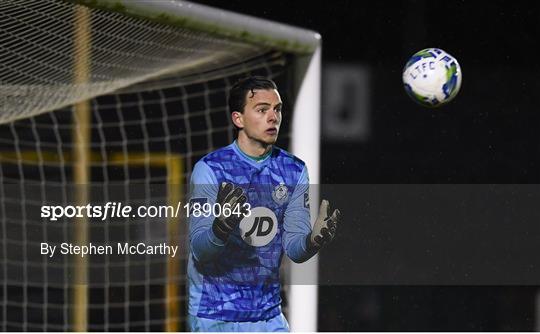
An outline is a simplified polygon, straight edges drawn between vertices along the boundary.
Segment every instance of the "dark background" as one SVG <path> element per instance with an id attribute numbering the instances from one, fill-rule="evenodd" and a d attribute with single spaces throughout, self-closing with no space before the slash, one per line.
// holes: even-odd
<path id="1" fill-rule="evenodd" d="M 410 1 L 336 1 L 332 2 L 292 1 L 255 2 L 251 1 L 195 1 L 204 4 L 319 31 L 323 39 L 323 68 L 330 63 L 360 64 L 370 69 L 370 137 L 360 142 L 330 142 L 323 138 L 321 149 L 321 183 L 336 184 L 429 183 L 476 184 L 480 183 L 539 184 L 539 141 L 537 130 L 540 119 L 536 105 L 539 90 L 537 52 L 540 39 L 540 3 L 533 1 Z M 319 301 L 319 330 L 328 331 L 469 331 L 526 331 L 535 329 L 535 308 L 536 288 L 531 286 L 322 286 Z M 426 47 L 440 47 L 459 59 L 463 73 L 462 91 L 450 104 L 435 110 L 423 108 L 410 101 L 403 91 L 401 80 L 402 67 L 411 54 Z M 361 226 L 351 226 L 344 222 L 336 243 L 345 238 L 362 238 Z M 330 249 L 321 255 L 321 266 L 337 260 Z M 322 108 L 324 122 L 325 103 Z"/>

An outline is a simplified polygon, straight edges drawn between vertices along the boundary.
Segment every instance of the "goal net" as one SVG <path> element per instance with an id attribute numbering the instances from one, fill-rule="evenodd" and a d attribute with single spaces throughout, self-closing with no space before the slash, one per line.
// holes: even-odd
<path id="1" fill-rule="evenodd" d="M 317 138 L 319 130 L 307 135 L 296 130 L 294 118 L 304 109 L 298 103 L 306 93 L 317 104 L 317 76 L 310 78 L 309 71 L 319 39 L 314 33 L 181 1 L 127 2 L 45 0 L 41 1 L 7 0 L 0 3 L 1 54 L 0 105 L 0 283 L 0 322 L 2 331 L 63 331 L 67 330 L 98 331 L 185 331 L 186 286 L 185 269 L 187 254 L 185 218 L 165 217 L 150 212 L 144 217 L 111 217 L 106 220 L 78 217 L 67 210 L 60 217 L 43 216 L 44 207 L 74 207 L 89 204 L 119 203 L 133 206 L 156 207 L 183 202 L 193 164 L 207 153 L 230 143 L 235 138 L 226 102 L 228 88 L 245 75 L 260 75 L 275 79 L 282 93 L 286 111 L 278 146 L 294 149 L 300 145 L 295 136 L 301 135 L 302 140 Z M 79 256 L 61 254 L 61 243 L 105 245 L 130 243 L 158 246 L 164 243 L 179 246 L 176 257 L 155 254 Z M 318 157 L 318 144 L 311 144 L 306 157 Z M 44 244 L 57 246 L 54 255 Z M 318 110 L 309 110 L 313 117 L 317 122 Z M 310 91 L 305 84 L 310 80 L 315 81 Z"/>

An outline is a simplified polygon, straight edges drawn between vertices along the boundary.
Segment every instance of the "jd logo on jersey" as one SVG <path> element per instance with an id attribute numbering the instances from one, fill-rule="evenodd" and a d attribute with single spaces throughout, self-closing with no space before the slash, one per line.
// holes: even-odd
<path id="1" fill-rule="evenodd" d="M 242 239 L 248 244 L 252 246 L 259 247 L 264 246 L 270 243 L 277 233 L 277 218 L 274 213 L 274 212 L 267 208 L 263 207 L 256 207 L 251 210 L 251 215 L 242 219 L 239 226 Z"/>
<path id="2" fill-rule="evenodd" d="M 261 217 L 256 217 L 252 226 L 252 227 L 245 235 L 246 238 L 251 236 L 255 232 L 257 237 L 262 237 L 268 235 L 272 230 L 273 224 L 274 224 L 271 217 L 268 217 L 265 216 Z"/>

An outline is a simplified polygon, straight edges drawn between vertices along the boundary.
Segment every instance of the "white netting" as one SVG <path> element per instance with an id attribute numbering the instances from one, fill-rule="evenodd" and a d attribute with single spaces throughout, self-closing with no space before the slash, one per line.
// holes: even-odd
<path id="1" fill-rule="evenodd" d="M 184 224 L 172 235 L 166 219 L 147 218 L 129 219 L 110 219 L 105 223 L 89 220 L 87 240 L 99 244 L 113 244 L 117 242 L 144 243 L 155 245 L 175 239 L 180 245 L 177 271 L 171 276 L 167 268 L 172 262 L 165 256 L 93 256 L 88 259 L 88 281 L 76 282 L 74 273 L 80 265 L 67 255 L 49 257 L 41 254 L 41 243 L 58 244 L 74 240 L 74 221 L 66 218 L 53 222 L 39 215 L 43 205 L 74 205 L 77 144 L 73 140 L 76 115 L 68 105 L 91 98 L 91 137 L 89 141 L 90 201 L 94 203 L 121 201 L 127 205 L 164 205 L 171 199 L 171 186 L 182 199 L 194 163 L 205 154 L 231 142 L 234 134 L 226 103 L 227 90 L 241 75 L 256 74 L 274 78 L 278 83 L 286 105 L 279 144 L 287 148 L 289 112 L 293 103 L 293 83 L 289 56 L 260 47 L 99 10 L 86 11 L 85 7 L 62 1 L 48 0 L 37 1 L 7 0 L 0 2 L 1 61 L 0 98 L 0 243 L 0 331 L 58 331 L 74 329 L 73 308 L 80 302 L 73 298 L 74 284 L 83 283 L 88 287 L 88 330 L 108 331 L 165 330 L 167 321 L 180 323 L 179 329 L 185 329 L 185 261 Z M 167 316 L 167 305 L 178 307 L 175 314 Z M 175 284 L 176 290 L 167 290 L 167 284 Z"/>
<path id="2" fill-rule="evenodd" d="M 177 157 L 182 165 L 181 182 L 172 186 L 184 189 L 193 165 L 204 154 L 231 142 L 234 135 L 227 110 L 226 95 L 231 84 L 239 77 L 248 73 L 268 76 L 280 82 L 287 77 L 286 58 L 277 54 L 270 54 L 255 61 L 244 63 L 225 76 L 220 72 L 209 73 L 210 80 L 195 82 L 176 76 L 134 87 L 117 94 L 101 96 L 92 101 L 91 180 L 91 200 L 94 204 L 118 200 L 127 205 L 167 205 L 167 184 L 170 172 L 163 157 Z M 0 126 L 0 164 L 1 272 L 1 330 L 72 330 L 71 310 L 74 302 L 71 294 L 74 266 L 73 257 L 65 255 L 50 258 L 40 254 L 40 243 L 45 242 L 53 244 L 73 241 L 73 220 L 64 218 L 54 222 L 40 216 L 41 205 L 73 205 L 73 114 L 70 109 L 64 109 Z M 91 256 L 89 260 L 88 297 L 88 330 L 165 330 L 165 285 L 171 281 L 166 272 L 167 256 Z M 105 223 L 90 220 L 88 240 L 97 244 L 114 244 L 118 242 L 157 244 L 170 240 L 166 219 L 145 218 L 141 219 L 110 219 Z M 183 329 L 185 298 L 184 262 L 186 254 L 184 239 L 185 225 L 181 224 L 179 235 L 175 236 L 180 242 L 180 271 L 172 280 L 179 288 L 175 300 L 181 309 L 174 320 L 179 320 Z M 283 146 L 288 145 L 286 126 L 280 139 Z M 284 99 L 289 102 L 291 97 L 284 91 Z"/>
<path id="3" fill-rule="evenodd" d="M 76 102 L 104 94 L 129 85 L 172 72 L 187 75 L 224 67 L 263 54 L 268 51 L 261 47 L 216 37 L 204 33 L 171 27 L 154 22 L 130 17 L 117 13 L 99 10 L 89 10 L 83 6 L 59 0 L 2 0 L 0 4 L 0 49 L 1 61 L 0 97 L 1 101 L 0 123 L 30 116 L 70 105 Z"/>

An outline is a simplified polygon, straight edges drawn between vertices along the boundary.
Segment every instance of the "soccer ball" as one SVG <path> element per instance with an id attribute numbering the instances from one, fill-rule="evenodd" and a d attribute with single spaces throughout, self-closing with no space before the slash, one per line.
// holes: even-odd
<path id="1" fill-rule="evenodd" d="M 449 54 L 442 50 L 437 48 L 428 48 L 415 53 L 406 64 L 403 71 L 403 81 L 406 92 L 413 100 L 424 106 L 431 107 L 437 107 L 447 103 L 453 99 L 457 94 L 461 86 L 462 76 L 460 67 L 456 59 Z"/>

